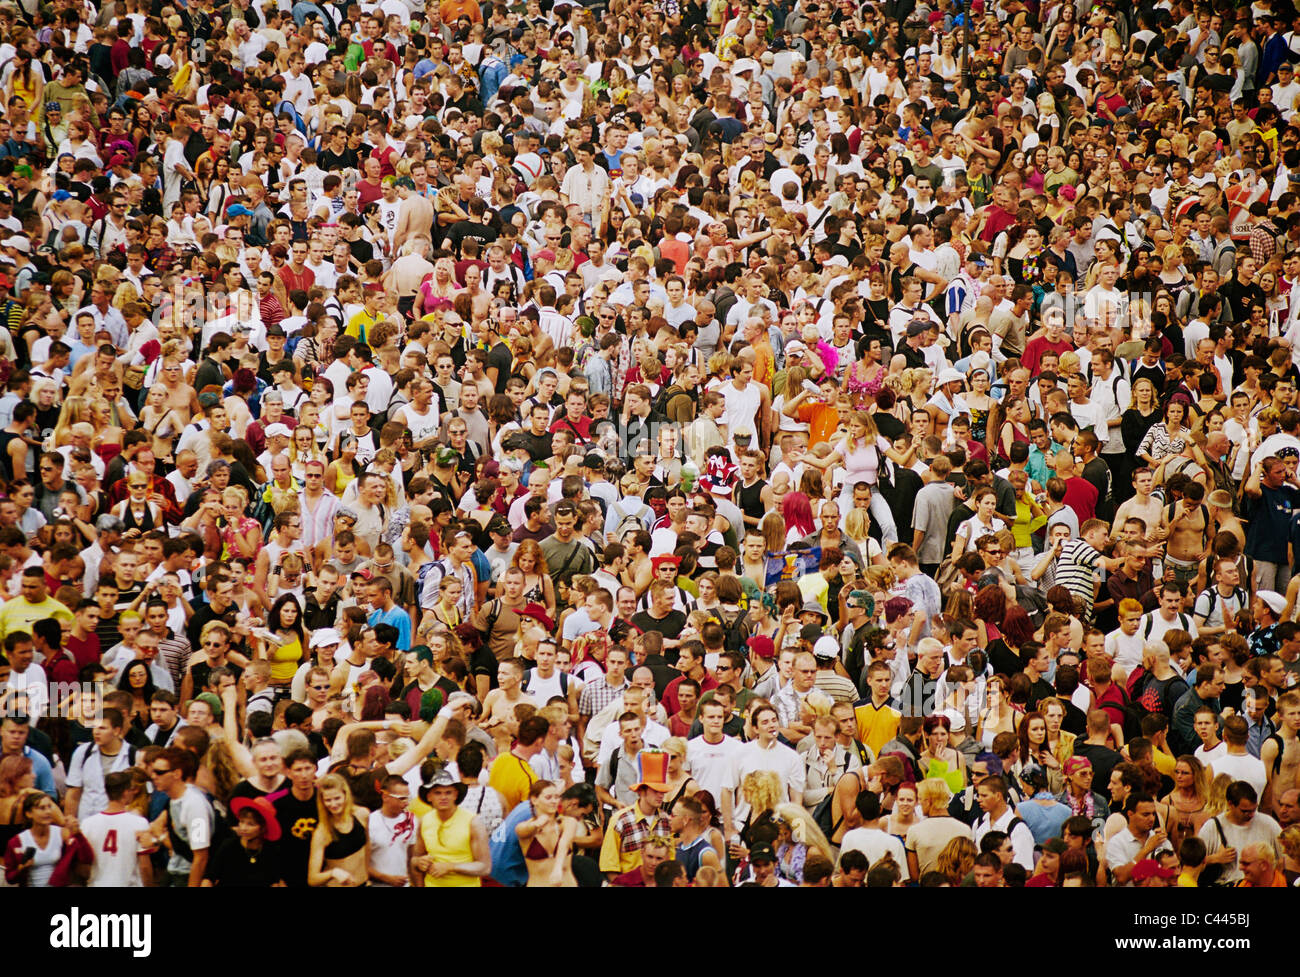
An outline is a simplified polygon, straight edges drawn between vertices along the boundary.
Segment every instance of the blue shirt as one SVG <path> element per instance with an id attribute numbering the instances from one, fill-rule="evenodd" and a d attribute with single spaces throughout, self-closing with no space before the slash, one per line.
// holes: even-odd
<path id="1" fill-rule="evenodd" d="M 1056 802 L 1049 806 L 1040 805 L 1032 800 L 1022 803 L 1016 807 L 1016 814 L 1023 820 L 1030 830 L 1036 845 L 1040 845 L 1051 838 L 1061 836 L 1064 823 L 1072 814 L 1071 808 L 1067 804 Z M 1042 790 L 1035 798 L 1053 798 L 1050 792 Z"/>
<path id="2" fill-rule="evenodd" d="M 514 808 L 491 835 L 489 841 L 492 864 L 491 876 L 504 887 L 519 887 L 527 884 L 528 876 L 522 848 L 515 830 L 517 826 L 532 817 L 532 805 L 530 801 L 523 801 Z"/>
<path id="3" fill-rule="evenodd" d="M 35 787 L 57 801 L 58 795 L 50 763 L 40 752 L 35 750 L 30 746 L 24 746 L 23 753 L 32 763 L 35 780 Z"/>
<path id="4" fill-rule="evenodd" d="M 411 646 L 411 616 L 400 607 L 394 606 L 391 610 L 385 611 L 381 609 L 373 611 L 366 621 L 371 628 L 378 624 L 389 624 L 398 630 L 397 649 L 404 652 L 409 650 Z"/>

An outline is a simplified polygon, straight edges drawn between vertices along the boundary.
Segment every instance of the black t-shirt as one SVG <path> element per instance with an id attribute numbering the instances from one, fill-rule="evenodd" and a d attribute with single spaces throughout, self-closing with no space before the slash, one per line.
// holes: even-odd
<path id="1" fill-rule="evenodd" d="M 444 242 L 446 246 L 453 249 L 457 257 L 461 257 L 464 239 L 471 238 L 478 240 L 481 244 L 486 245 L 496 240 L 500 234 L 490 226 L 473 221 L 459 221 L 451 226 Z"/>
<path id="2" fill-rule="evenodd" d="M 1076 740 L 1074 747 L 1074 755 L 1084 757 L 1091 761 L 1094 772 L 1094 784 L 1108 784 L 1112 770 L 1123 758 L 1121 754 L 1106 747 L 1088 744 L 1082 740 Z"/>
<path id="3" fill-rule="evenodd" d="M 887 439 L 892 441 L 906 432 L 906 427 L 902 421 L 887 412 L 879 411 L 872 416 L 880 435 Z"/>
<path id="4" fill-rule="evenodd" d="M 504 342 L 499 341 L 489 350 L 485 368 L 496 368 L 498 372 L 495 384 L 495 393 L 500 394 L 504 393 L 509 379 L 512 362 L 512 355 Z"/>
<path id="5" fill-rule="evenodd" d="M 239 782 L 231 792 L 231 800 L 241 797 L 252 799 L 274 795 L 281 791 L 287 789 L 287 779 L 283 781 L 271 791 L 264 791 L 254 785 L 249 780 L 245 779 Z"/>
<path id="6" fill-rule="evenodd" d="M 352 257 L 359 263 L 363 265 L 374 258 L 374 250 L 373 245 L 363 239 L 359 239 L 355 241 L 348 242 Z"/>
<path id="7" fill-rule="evenodd" d="M 291 790 L 272 798 L 281 830 L 281 837 L 279 842 L 283 879 L 289 887 L 306 887 L 311 838 L 318 823 L 318 811 L 315 791 L 307 801 L 298 801 Z"/>
<path id="8" fill-rule="evenodd" d="M 358 151 L 346 148 L 339 154 L 330 149 L 323 150 L 318 157 L 318 166 L 323 170 L 328 171 L 358 167 Z"/>
<path id="9" fill-rule="evenodd" d="M 283 872 L 278 842 L 264 842 L 260 848 L 253 850 L 245 849 L 238 838 L 228 838 L 217 849 L 207 869 L 206 877 L 217 886 L 232 887 L 270 887 L 283 880 Z"/>
<path id="10" fill-rule="evenodd" d="M 548 432 L 538 436 L 530 431 L 523 431 L 513 436 L 521 439 L 533 462 L 545 461 L 553 455 L 552 435 Z"/>
<path id="11" fill-rule="evenodd" d="M 667 637 L 676 637 L 685 627 L 687 619 L 685 614 L 679 610 L 673 608 L 665 618 L 659 619 L 654 618 L 648 611 L 643 611 L 633 616 L 631 623 L 642 632 L 657 631 Z"/>

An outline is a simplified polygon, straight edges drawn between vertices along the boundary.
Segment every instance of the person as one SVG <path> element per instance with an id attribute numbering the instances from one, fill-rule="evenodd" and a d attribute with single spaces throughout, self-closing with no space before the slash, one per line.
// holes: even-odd
<path id="1" fill-rule="evenodd" d="M 410 864 L 412 886 L 439 887 L 478 887 L 491 870 L 487 833 L 481 819 L 459 805 L 467 790 L 464 784 L 458 782 L 444 768 L 421 783 L 420 796 L 432 809 L 421 820 Z"/>
<path id="2" fill-rule="evenodd" d="M 104 791 L 107 801 L 103 810 L 80 821 L 81 832 L 93 854 L 94 862 L 87 883 L 88 887 L 140 887 L 153 884 L 152 846 L 140 843 L 141 836 L 150 836 L 150 826 L 148 820 L 130 808 L 139 791 L 131 772 L 117 769 L 104 775 Z"/>
<path id="3" fill-rule="evenodd" d="M 548 781 L 539 780 L 532 785 L 529 795 L 534 815 L 514 828 L 529 869 L 528 887 L 577 887 L 570 864 L 573 842 L 577 827 L 577 820 L 560 813 L 560 787 Z"/>
<path id="4" fill-rule="evenodd" d="M 667 789 L 668 753 L 655 750 L 641 750 L 636 757 L 637 779 L 632 788 L 637 802 L 617 811 L 608 821 L 600 854 L 600 869 L 611 881 L 641 867 L 647 843 L 651 838 L 662 838 L 671 852 L 669 815 L 661 809 Z"/>
<path id="5" fill-rule="evenodd" d="M 1223 813 L 1209 818 L 1196 835 L 1206 845 L 1206 865 L 1220 866 L 1219 880 L 1228 883 L 1239 883 L 1245 878 L 1240 861 L 1241 856 L 1251 845 L 1264 844 L 1276 851 L 1277 842 L 1282 830 L 1276 820 L 1269 815 L 1258 811 L 1258 795 L 1249 783 L 1238 781 L 1230 784 L 1225 794 L 1225 808 Z"/>
<path id="6" fill-rule="evenodd" d="M 231 802 L 231 813 L 236 819 L 235 836 L 225 840 L 213 855 L 202 883 L 204 887 L 284 887 L 277 843 L 280 838 L 280 829 L 273 805 L 264 797 L 253 798 L 239 797 Z"/>
<path id="7" fill-rule="evenodd" d="M 1009 837 L 1013 854 L 1012 859 L 1027 871 L 1032 871 L 1034 838 L 1031 829 L 1008 803 L 1006 781 L 1000 776 L 990 776 L 981 782 L 975 791 L 982 815 L 973 825 L 973 837 L 977 846 L 990 831 L 1001 831 Z"/>
<path id="8" fill-rule="evenodd" d="M 307 875 L 308 884 L 312 886 L 341 886 L 352 887 L 369 885 L 367 822 L 369 811 L 354 804 L 351 790 L 346 780 L 338 774 L 328 774 L 317 783 L 317 824 L 312 836 Z"/>

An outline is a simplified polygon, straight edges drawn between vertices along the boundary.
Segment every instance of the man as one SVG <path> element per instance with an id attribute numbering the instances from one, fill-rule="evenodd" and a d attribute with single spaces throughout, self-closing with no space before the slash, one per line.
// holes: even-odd
<path id="1" fill-rule="evenodd" d="M 289 782 L 289 789 L 271 798 L 280 828 L 281 839 L 279 843 L 283 878 L 289 887 L 306 887 L 311 840 L 318 818 L 316 791 L 316 759 L 308 750 L 300 749 L 290 753 L 284 762 Z"/>
<path id="2" fill-rule="evenodd" d="M 1276 709 L 1278 732 L 1265 740 L 1260 749 L 1260 758 L 1265 767 L 1268 783 L 1264 798 L 1273 813 L 1280 813 L 1281 798 L 1290 787 L 1296 785 L 1300 764 L 1300 693 L 1293 689 L 1278 697 Z"/>
<path id="3" fill-rule="evenodd" d="M 168 864 L 168 875 L 173 886 L 199 887 L 206 872 L 216 819 L 211 803 L 193 783 L 199 762 L 194 752 L 178 747 L 169 747 L 153 761 L 150 772 L 154 787 L 168 798 L 167 817 L 167 831 L 171 841 L 171 854 Z"/>
<path id="4" fill-rule="evenodd" d="M 487 832 L 482 820 L 469 810 L 459 806 L 467 791 L 467 786 L 457 781 L 449 770 L 441 769 L 421 784 L 421 796 L 433 809 L 421 819 L 410 863 L 410 881 L 413 886 L 432 887 L 480 887 L 482 879 L 491 873 L 491 858 Z"/>
<path id="5" fill-rule="evenodd" d="M 886 661 L 874 661 L 867 667 L 866 680 L 870 693 L 869 697 L 854 703 L 854 710 L 858 739 L 868 747 L 874 755 L 878 755 L 882 747 L 895 737 L 903 714 L 891 705 L 892 669 Z"/>
<path id="6" fill-rule="evenodd" d="M 1227 559 L 1214 560 L 1214 585 L 1205 590 L 1197 597 L 1193 610 L 1193 620 L 1199 636 L 1207 638 L 1217 637 L 1226 631 L 1236 631 L 1236 615 L 1248 606 L 1248 599 L 1245 590 L 1239 586 L 1240 576 L 1238 561 Z"/>
<path id="7" fill-rule="evenodd" d="M 796 746 L 812 732 L 811 727 L 801 721 L 803 700 L 816 686 L 817 665 L 815 656 L 808 652 L 800 652 L 794 659 L 791 681 L 773 697 L 772 703 L 776 708 L 781 721 L 780 734 L 788 743 Z M 812 630 L 818 630 L 816 625 L 812 625 Z"/>
<path id="8" fill-rule="evenodd" d="M 511 810 L 528 797 L 532 785 L 538 778 L 528 762 L 544 748 L 544 741 L 550 725 L 545 718 L 535 715 L 520 723 L 515 743 L 509 751 L 498 756 L 490 767 L 489 784 L 502 796 L 506 810 Z"/>
<path id="9" fill-rule="evenodd" d="M 115 771 L 104 775 L 104 790 L 107 800 L 103 811 L 80 820 L 81 832 L 95 854 L 88 887 L 141 887 L 152 883 L 152 865 L 147 846 L 139 842 L 140 835 L 148 836 L 151 827 L 146 819 L 128 808 L 137 794 L 129 771 Z"/>
<path id="10" fill-rule="evenodd" d="M 858 851 L 867 857 L 869 863 L 874 865 L 887 855 L 891 856 L 899 867 L 904 881 L 910 878 L 908 863 L 903 843 L 896 837 L 880 827 L 881 818 L 885 815 L 879 795 L 869 790 L 862 790 L 857 794 L 856 805 L 861 824 L 845 833 L 840 844 L 841 852 Z"/>
<path id="11" fill-rule="evenodd" d="M 641 850 L 641 863 L 636 868 L 611 878 L 610 885 L 617 887 L 656 887 L 656 878 L 662 866 L 675 864 L 670 858 L 674 851 L 670 838 L 654 836 L 645 841 Z"/>
<path id="12" fill-rule="evenodd" d="M 575 532 L 577 521 L 577 507 L 571 500 L 565 499 L 557 503 L 554 514 L 555 533 L 541 541 L 540 546 L 553 580 L 557 585 L 561 583 L 568 585 L 575 575 L 589 575 L 595 570 L 595 561 L 591 549 L 584 545 Z"/>
<path id="13" fill-rule="evenodd" d="M 1157 826 L 1155 799 L 1149 794 L 1135 791 L 1129 795 L 1124 804 L 1126 827 L 1113 835 L 1106 843 L 1104 863 L 1115 883 L 1122 886 L 1133 884 L 1134 868 L 1138 862 L 1148 858 L 1158 858 L 1161 852 L 1172 852 L 1165 829 Z"/>
<path id="14" fill-rule="evenodd" d="M 1300 509 L 1300 489 L 1292 480 L 1288 480 L 1286 463 L 1278 457 L 1266 457 L 1258 463 L 1244 486 L 1248 520 L 1245 554 L 1254 561 L 1253 579 L 1254 589 L 1285 593 L 1289 582 L 1291 565 L 1287 555 L 1287 543 L 1293 510 Z"/>
<path id="15" fill-rule="evenodd" d="M 1169 732 L 1169 741 L 1175 755 L 1193 752 L 1199 744 L 1194 731 L 1196 713 L 1203 707 L 1208 707 L 1215 716 L 1220 714 L 1219 697 L 1225 689 L 1225 677 L 1223 669 L 1207 662 L 1196 669 L 1192 688 L 1179 700 L 1174 709 Z"/>
<path id="16" fill-rule="evenodd" d="M 1086 722 L 1086 739 L 1076 740 L 1074 752 L 1075 756 L 1088 762 L 1094 771 L 1094 779 L 1097 784 L 1104 785 L 1109 783 L 1110 773 L 1117 764 L 1123 761 L 1123 755 L 1109 747 L 1112 736 L 1112 722 L 1110 714 L 1103 709 L 1095 708 L 1087 713 Z M 1177 752 L 1192 752 L 1190 749 Z"/>
<path id="17" fill-rule="evenodd" d="M 642 863 L 644 849 L 651 838 L 662 838 L 671 852 L 671 828 L 669 815 L 661 809 L 667 790 L 668 753 L 643 749 L 637 756 L 638 780 L 631 788 L 637 799 L 635 803 L 618 811 L 607 824 L 598 866 L 611 882 L 616 878 L 637 869 Z"/>
<path id="18" fill-rule="evenodd" d="M 1198 627 L 1193 616 L 1182 613 L 1184 586 L 1174 580 L 1167 580 L 1160 587 L 1159 606 L 1156 610 L 1144 615 L 1139 622 L 1138 634 L 1143 641 L 1161 641 L 1170 630 L 1180 630 L 1185 631 L 1195 638 L 1199 635 Z"/>
<path id="19" fill-rule="evenodd" d="M 697 783 L 719 800 L 722 828 L 727 841 L 734 836 L 736 829 L 732 814 L 736 784 L 735 779 L 735 756 L 742 744 L 738 739 L 724 734 L 723 729 L 727 717 L 727 709 L 715 698 L 700 704 L 699 716 L 702 734 L 687 742 L 687 762 Z"/>
<path id="20" fill-rule="evenodd" d="M 759 705 L 752 711 L 750 720 L 757 736 L 737 751 L 735 766 L 736 793 L 734 822 L 738 828 L 744 824 L 749 811 L 749 804 L 739 789 L 748 773 L 760 770 L 768 770 L 778 774 L 784 792 L 792 803 L 801 804 L 803 791 L 806 783 L 806 768 L 802 758 L 793 749 L 778 742 L 777 737 L 780 721 L 776 708 L 770 705 Z"/>
<path id="21" fill-rule="evenodd" d="M 1221 882 L 1240 883 L 1244 876 L 1238 857 L 1254 845 L 1265 844 L 1276 852 L 1281 829 L 1275 818 L 1257 811 L 1258 794 L 1249 783 L 1239 781 L 1231 784 L 1226 791 L 1227 806 L 1223 814 L 1209 819 L 1202 826 L 1196 835 L 1206 844 L 1206 864 L 1222 866 Z"/>
<path id="22" fill-rule="evenodd" d="M 1266 769 L 1259 759 L 1249 754 L 1247 744 L 1249 734 L 1246 719 L 1240 716 L 1232 716 L 1223 721 L 1223 738 L 1224 752 L 1210 760 L 1208 775 L 1211 779 L 1221 774 L 1227 774 L 1235 781 L 1243 781 L 1250 783 L 1260 797 L 1264 796 L 1268 781 Z"/>
<path id="23" fill-rule="evenodd" d="M 150 724 L 146 729 L 144 735 L 149 744 L 162 747 L 171 746 L 176 734 L 185 724 L 177 710 L 179 700 L 174 693 L 159 688 L 152 696 L 150 702 Z"/>
<path id="24" fill-rule="evenodd" d="M 1033 860 L 1034 842 L 1031 830 L 1007 803 L 1006 781 L 1000 776 L 990 776 L 981 782 L 976 789 L 976 797 L 983 814 L 974 824 L 974 839 L 977 845 L 989 831 L 999 831 L 1007 834 L 1014 852 L 1013 860 L 1028 872 L 1033 870 Z"/>
<path id="25" fill-rule="evenodd" d="M 75 623 L 74 615 L 67 607 L 49 596 L 44 567 L 36 566 L 25 569 L 22 574 L 19 595 L 0 605 L 0 637 L 17 632 L 30 632 L 36 621 L 51 617 L 71 625 Z"/>
<path id="26" fill-rule="evenodd" d="M 93 730 L 93 742 L 83 744 L 74 751 L 67 772 L 67 790 L 63 804 L 65 813 L 82 821 L 106 809 L 110 800 L 104 786 L 106 775 L 116 772 L 129 770 L 135 761 L 135 749 L 125 742 L 122 736 L 126 718 L 118 708 L 105 707 Z"/>

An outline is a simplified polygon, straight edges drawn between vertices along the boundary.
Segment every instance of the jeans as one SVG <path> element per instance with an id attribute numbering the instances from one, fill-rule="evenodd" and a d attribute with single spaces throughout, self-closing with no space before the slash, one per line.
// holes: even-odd
<path id="1" fill-rule="evenodd" d="M 1284 563 L 1273 563 L 1256 559 L 1253 564 L 1252 578 L 1255 591 L 1264 590 L 1272 590 L 1284 595 L 1292 576 L 1290 564 Z"/>

